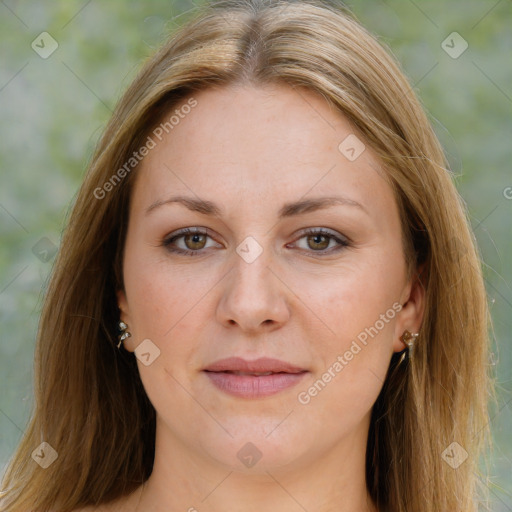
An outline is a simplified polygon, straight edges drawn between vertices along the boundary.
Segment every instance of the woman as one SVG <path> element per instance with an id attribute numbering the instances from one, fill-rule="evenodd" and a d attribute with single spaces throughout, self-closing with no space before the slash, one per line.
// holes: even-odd
<path id="1" fill-rule="evenodd" d="M 416 97 L 392 57 L 344 10 L 329 2 L 256 1 L 232 0 L 207 6 L 149 60 L 124 95 L 102 137 L 69 219 L 44 305 L 37 342 L 35 412 L 4 478 L 1 510 L 209 511 L 230 510 L 429 512 L 477 511 L 477 461 L 486 438 L 488 381 L 488 311 L 478 255 L 463 204 L 451 180 L 443 152 Z"/>

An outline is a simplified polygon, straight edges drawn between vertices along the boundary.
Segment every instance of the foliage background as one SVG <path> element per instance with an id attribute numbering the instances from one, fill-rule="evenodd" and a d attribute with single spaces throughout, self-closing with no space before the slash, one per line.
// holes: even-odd
<path id="1" fill-rule="evenodd" d="M 74 199 L 95 144 L 117 101 L 147 56 L 187 17 L 182 15 L 195 6 L 188 0 L 130 2 L 66 1 L 45 2 L 5 0 L 0 2 L 0 260 L 0 470 L 4 467 L 17 444 L 30 415 L 32 400 L 33 351 L 42 297 L 69 208 Z M 467 203 L 474 231 L 480 246 L 494 325 L 494 347 L 490 363 L 497 374 L 498 402 L 492 406 L 492 428 L 494 441 L 489 486 L 495 512 L 512 511 L 512 246 L 511 225 L 512 203 L 511 142 L 512 72 L 512 2 L 508 0 L 367 0 L 347 3 L 361 22 L 393 50 L 418 93 L 449 156 L 458 189 Z M 440 45 L 455 30 L 467 41 L 469 47 L 458 59 L 452 59 Z M 58 48 L 48 59 L 42 59 L 30 45 L 45 30 L 58 42 Z"/>

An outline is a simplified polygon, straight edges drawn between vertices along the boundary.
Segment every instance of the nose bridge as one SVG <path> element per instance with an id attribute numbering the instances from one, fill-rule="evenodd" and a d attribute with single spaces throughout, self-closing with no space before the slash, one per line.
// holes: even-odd
<path id="1" fill-rule="evenodd" d="M 269 268 L 272 264 L 271 250 L 269 246 L 265 244 L 263 237 L 259 237 L 259 242 L 255 237 L 249 236 L 238 245 L 232 261 L 233 267 L 231 278 L 230 288 L 238 295 L 241 300 L 251 296 L 255 300 L 262 300 L 262 294 L 265 296 L 271 293 L 275 283 L 271 282 L 276 278 Z"/>
<path id="2" fill-rule="evenodd" d="M 272 249 L 262 241 L 258 241 L 253 237 L 249 236 L 240 243 L 233 254 L 230 263 L 232 269 L 227 278 L 219 310 L 223 321 L 236 322 L 241 328 L 254 329 L 269 320 L 279 323 L 285 320 L 288 310 L 282 284 L 275 274 Z M 261 237 L 263 241 L 263 238 L 270 244 L 270 237 Z"/>

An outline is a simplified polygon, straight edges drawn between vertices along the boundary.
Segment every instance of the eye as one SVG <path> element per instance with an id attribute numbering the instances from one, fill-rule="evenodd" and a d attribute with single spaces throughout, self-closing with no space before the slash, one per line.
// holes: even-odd
<path id="1" fill-rule="evenodd" d="M 207 228 L 185 228 L 165 239 L 162 244 L 169 252 L 187 256 L 197 256 L 203 254 L 203 249 L 208 248 L 207 241 L 209 237 Z M 338 251 L 350 246 L 350 241 L 341 235 L 322 228 L 310 228 L 302 233 L 302 235 L 298 240 L 306 239 L 306 247 L 301 249 L 322 255 Z M 184 247 L 178 247 L 178 241 L 181 239 Z"/>
<path id="2" fill-rule="evenodd" d="M 200 251 L 206 247 L 206 239 L 211 238 L 208 234 L 207 230 L 198 228 L 185 228 L 174 235 L 164 240 L 162 244 L 164 246 L 171 252 L 191 256 L 201 255 Z M 183 241 L 185 248 L 178 248 L 173 245 L 178 239 L 183 239 Z"/>
<path id="3" fill-rule="evenodd" d="M 344 237 L 323 228 L 312 228 L 305 231 L 301 237 L 298 240 L 306 239 L 306 246 L 305 250 L 309 249 L 319 254 L 336 252 L 346 247 L 350 246 L 350 242 Z M 334 241 L 334 247 L 330 244 Z"/>

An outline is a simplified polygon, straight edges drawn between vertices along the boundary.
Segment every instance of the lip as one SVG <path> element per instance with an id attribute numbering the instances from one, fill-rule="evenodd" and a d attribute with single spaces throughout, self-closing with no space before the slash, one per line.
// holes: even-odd
<path id="1" fill-rule="evenodd" d="M 209 379 L 212 384 L 225 393 L 242 398 L 262 398 L 276 394 L 297 384 L 308 371 L 281 360 L 270 358 L 261 358 L 250 361 L 235 356 L 217 361 L 207 367 L 203 371 Z M 241 374 L 232 372 L 255 373 L 272 373 L 268 375 L 253 375 Z"/>
<path id="2" fill-rule="evenodd" d="M 216 372 L 233 371 L 252 372 L 259 373 L 272 372 L 277 373 L 281 372 L 290 373 L 297 373 L 305 371 L 305 369 L 290 364 L 284 361 L 272 358 L 263 357 L 255 360 L 246 360 L 240 357 L 231 357 L 219 360 L 206 367 L 204 370 Z"/>

